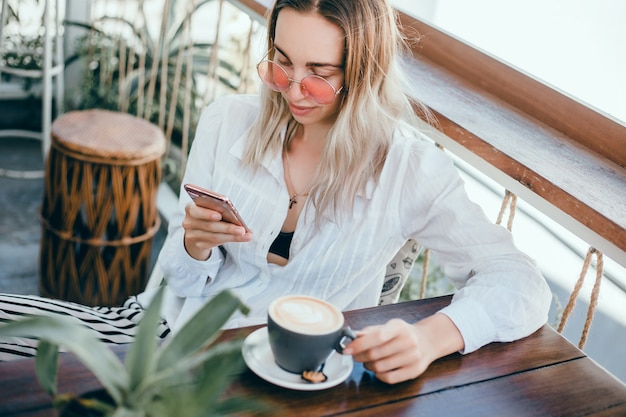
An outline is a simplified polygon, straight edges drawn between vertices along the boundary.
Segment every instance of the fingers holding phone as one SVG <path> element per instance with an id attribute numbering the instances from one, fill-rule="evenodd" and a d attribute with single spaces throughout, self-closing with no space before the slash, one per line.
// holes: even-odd
<path id="1" fill-rule="evenodd" d="M 196 259 L 207 259 L 210 255 L 212 248 L 227 242 L 249 242 L 252 238 L 251 232 L 230 200 L 222 195 L 187 183 L 184 187 L 194 202 L 185 206 L 186 214 L 182 224 L 185 231 L 185 246 L 188 253 Z"/>

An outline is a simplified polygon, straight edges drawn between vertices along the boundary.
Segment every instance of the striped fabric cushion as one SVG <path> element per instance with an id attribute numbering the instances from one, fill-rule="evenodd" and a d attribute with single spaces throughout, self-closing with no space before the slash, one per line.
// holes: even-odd
<path id="1" fill-rule="evenodd" d="M 130 343 L 136 332 L 136 326 L 143 316 L 145 312 L 134 296 L 129 298 L 122 307 L 92 307 L 70 302 L 31 295 L 0 294 L 0 322 L 18 320 L 28 315 L 71 315 L 81 320 L 83 324 L 95 331 L 99 339 L 107 343 L 117 344 Z M 23 357 L 34 356 L 36 352 L 37 340 L 26 338 L 1 338 L 0 343 L 0 361 L 14 360 Z M 159 324 L 157 333 L 158 337 L 163 338 L 171 331 L 164 321 Z"/>

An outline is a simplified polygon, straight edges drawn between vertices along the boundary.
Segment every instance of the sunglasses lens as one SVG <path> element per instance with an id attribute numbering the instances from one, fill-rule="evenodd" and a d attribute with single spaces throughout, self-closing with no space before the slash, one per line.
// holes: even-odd
<path id="1" fill-rule="evenodd" d="M 334 89 L 330 83 L 322 77 L 315 75 L 307 75 L 299 83 L 302 94 L 309 100 L 320 105 L 327 105 L 332 104 L 335 99 L 336 93 Z M 292 82 L 284 68 L 270 61 L 263 61 L 257 65 L 258 74 L 262 82 L 271 89 L 278 92 L 283 92 L 288 90 Z"/>
<path id="2" fill-rule="evenodd" d="M 301 89 L 304 96 L 316 103 L 322 105 L 329 105 L 335 100 L 335 91 L 331 85 L 324 79 L 318 76 L 312 75 L 304 77 L 301 81 Z"/>
<path id="3" fill-rule="evenodd" d="M 270 88 L 275 91 L 284 91 L 288 89 L 290 83 L 288 75 L 281 67 L 272 63 L 273 62 L 265 61 L 259 64 L 257 68 L 261 80 Z"/>

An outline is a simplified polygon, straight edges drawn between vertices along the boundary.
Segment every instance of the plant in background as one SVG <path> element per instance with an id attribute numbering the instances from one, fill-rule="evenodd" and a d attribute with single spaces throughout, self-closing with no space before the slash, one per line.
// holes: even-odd
<path id="1" fill-rule="evenodd" d="M 8 71 L 2 71 L 2 81 L 12 82 L 16 78 L 20 80 L 22 90 L 27 93 L 39 82 L 30 77 L 25 77 L 20 75 L 20 71 L 42 70 L 43 66 L 43 38 L 41 35 L 33 36 L 14 34 L 6 37 L 3 41 L 4 46 L 0 60 L 0 66 L 10 70 L 15 70 L 19 71 L 15 73 Z"/>
<path id="2" fill-rule="evenodd" d="M 234 376 L 245 366 L 241 354 L 241 340 L 213 343 L 221 327 L 236 310 L 247 314 L 248 308 L 236 297 L 227 290 L 219 294 L 202 308 L 184 327 L 160 344 L 155 335 L 159 321 L 163 290 L 163 286 L 158 292 L 138 326 L 135 339 L 129 347 L 124 364 L 110 348 L 76 320 L 70 317 L 32 317 L 0 326 L 0 337 L 36 337 L 40 340 L 36 360 L 36 372 L 40 384 L 55 400 L 55 406 L 68 411 L 72 409 L 69 405 L 79 404 L 81 411 L 76 415 L 84 415 L 91 410 L 102 416 L 147 417 L 186 417 L 227 415 L 255 409 L 260 410 L 264 408 L 262 404 L 251 399 L 239 398 L 224 398 L 224 392 Z M 94 398 L 82 398 L 73 394 L 58 394 L 56 390 L 58 355 L 60 345 L 77 356 L 97 377 L 108 395 L 109 400 L 105 401 Z"/>
<path id="3" fill-rule="evenodd" d="M 219 94 L 241 92 L 247 88 L 246 75 L 249 71 L 243 57 L 248 51 L 231 51 L 232 44 L 221 42 L 197 42 L 192 39 L 190 25 L 196 12 L 210 3 L 219 4 L 217 0 L 187 1 L 187 8 L 172 0 L 165 0 L 160 31 L 155 35 L 151 34 L 146 24 L 147 17 L 140 2 L 136 2 L 136 19 L 131 20 L 126 16 L 103 16 L 89 23 L 69 21 L 65 24 L 86 29 L 86 34 L 78 42 L 75 53 L 66 60 L 66 67 L 76 60 L 84 64 L 84 80 L 76 97 L 67 107 L 77 109 L 100 108 L 123 111 L 151 121 L 163 130 L 170 143 L 180 150 L 177 155 L 168 153 L 166 157 L 185 160 L 201 110 L 218 90 Z M 173 162 L 166 159 L 164 177 L 168 183 L 173 176 L 172 188 L 178 189 L 184 163 Z"/>
<path id="4" fill-rule="evenodd" d="M 43 36 L 39 35 L 32 36 L 19 34 L 7 35 L 4 41 L 4 49 L 2 59 L 2 64 L 8 68 L 28 70 L 40 70 L 43 66 Z"/>
<path id="5" fill-rule="evenodd" d="M 179 140 L 182 133 L 182 116 L 185 111 L 185 90 L 179 87 L 188 81 L 184 78 L 188 71 L 187 54 L 191 55 L 190 103 L 195 105 L 200 97 L 196 79 L 206 71 L 206 64 L 212 45 L 197 43 L 186 44 L 179 39 L 182 35 L 182 30 L 175 30 L 171 38 L 165 40 L 164 45 L 159 45 L 157 40 L 153 39 L 145 26 L 139 26 L 122 16 L 116 17 L 105 16 L 90 23 L 68 22 L 66 24 L 81 27 L 88 32 L 79 40 L 74 54 L 66 59 L 66 67 L 79 60 L 84 64 L 83 82 L 72 107 L 78 109 L 101 108 L 124 111 L 159 124 L 160 92 L 162 85 L 167 93 L 166 102 L 175 104 L 174 108 L 167 106 L 165 110 L 168 114 L 171 108 L 174 112 L 172 131 L 174 141 Z M 177 68 L 179 54 L 184 54 L 181 63 Z M 164 72 L 161 62 L 164 56 L 165 61 Z M 177 71 L 181 78 L 175 83 Z M 118 31 L 110 30 L 117 26 Z"/>
<path id="6" fill-rule="evenodd" d="M 33 78 L 21 76 L 19 71 L 41 70 L 43 66 L 43 37 L 39 28 L 44 25 L 39 17 L 34 21 L 30 15 L 23 16 L 24 8 L 34 9 L 38 4 L 38 0 L 31 0 L 30 4 L 26 6 L 6 0 L 2 2 L 9 1 L 6 5 L 6 13 L 1 42 L 3 47 L 0 53 L 0 67 L 12 70 L 18 70 L 18 73 L 2 72 L 2 81 L 12 81 L 15 77 L 19 79 L 25 92 L 29 92 L 36 82 Z"/>

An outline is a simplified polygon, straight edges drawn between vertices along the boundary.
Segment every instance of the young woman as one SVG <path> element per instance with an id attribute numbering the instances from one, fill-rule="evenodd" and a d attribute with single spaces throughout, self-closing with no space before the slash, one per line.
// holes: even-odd
<path id="1" fill-rule="evenodd" d="M 221 290 L 232 289 L 252 309 L 249 317 L 234 316 L 227 326 L 236 327 L 265 321 L 268 305 L 277 295 L 304 294 L 322 298 L 345 310 L 378 305 L 387 264 L 409 238 L 435 252 L 446 273 L 457 288 L 452 304 L 433 316 L 412 324 L 399 320 L 360 330 L 360 336 L 344 350 L 385 382 L 394 383 L 418 377 L 433 360 L 457 351 L 469 353 L 492 341 L 511 341 L 528 335 L 545 323 L 552 294 L 532 261 L 516 249 L 508 231 L 490 222 L 476 205 L 467 198 L 462 183 L 450 159 L 417 131 L 411 103 L 403 92 L 401 75 L 397 60 L 401 41 L 394 12 L 386 0 L 277 0 L 269 16 L 267 54 L 257 67 L 263 86 L 260 96 L 234 95 L 215 100 L 204 112 L 198 126 L 183 181 L 224 194 L 232 200 L 252 232 L 223 221 L 219 213 L 196 205 L 182 190 L 178 212 L 173 216 L 159 262 L 167 283 L 164 318 L 174 332 L 202 305 Z M 141 306 L 149 302 L 150 293 L 138 295 Z"/>
<path id="2" fill-rule="evenodd" d="M 458 289 L 450 306 L 433 316 L 414 324 L 396 320 L 367 330 L 345 350 L 384 381 L 394 383 L 419 376 L 433 360 L 456 351 L 471 352 L 490 342 L 513 340 L 529 334 L 545 323 L 551 297 L 547 286 L 531 260 L 516 249 L 507 230 L 488 221 L 479 208 L 468 200 L 452 161 L 410 126 L 413 111 L 403 91 L 396 55 L 401 41 L 392 7 L 384 0 L 277 0 L 268 21 L 268 54 L 257 66 L 264 87 L 258 96 L 228 96 L 214 102 L 204 113 L 198 127 L 183 182 L 198 185 L 229 196 L 253 233 L 246 233 L 243 228 L 221 221 L 219 213 L 195 205 L 182 191 L 179 210 L 173 218 L 159 262 L 167 280 L 169 305 L 165 317 L 174 330 L 208 299 L 227 287 L 234 290 L 252 309 L 250 317 L 233 317 L 231 327 L 264 321 L 269 303 L 279 295 L 293 293 L 318 296 L 345 310 L 376 305 L 380 296 L 386 264 L 410 237 L 437 253 L 446 273 Z"/>

